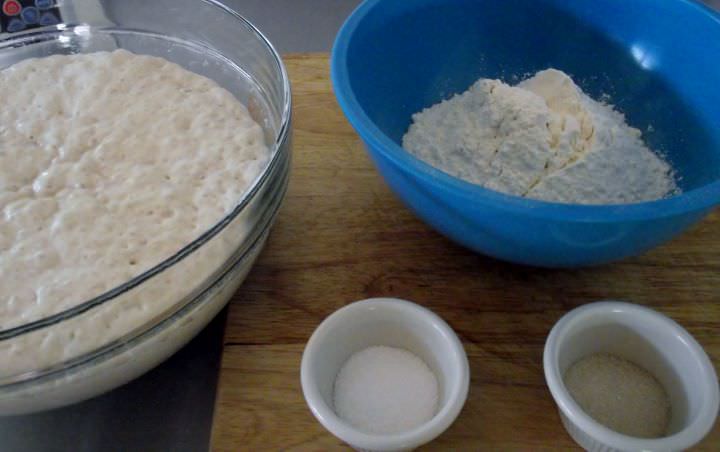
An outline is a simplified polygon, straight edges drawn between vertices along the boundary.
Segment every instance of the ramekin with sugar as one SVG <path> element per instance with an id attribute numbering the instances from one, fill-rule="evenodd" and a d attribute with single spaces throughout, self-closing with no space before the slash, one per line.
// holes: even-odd
<path id="1" fill-rule="evenodd" d="M 683 328 L 673 320 L 651 309 L 634 304 L 608 301 L 589 304 L 570 311 L 556 323 L 547 339 L 544 352 L 544 371 L 548 386 L 558 406 L 562 422 L 573 439 L 587 451 L 674 451 L 685 450 L 698 443 L 711 430 L 717 416 L 720 400 L 717 375 L 710 360 L 698 342 Z M 623 435 L 604 426 L 585 413 L 569 392 L 562 378 L 569 367 L 579 360 L 595 353 L 608 353 L 635 363 L 655 376 L 664 387 L 670 400 L 672 412 L 667 435 L 661 438 L 647 439 Z"/>

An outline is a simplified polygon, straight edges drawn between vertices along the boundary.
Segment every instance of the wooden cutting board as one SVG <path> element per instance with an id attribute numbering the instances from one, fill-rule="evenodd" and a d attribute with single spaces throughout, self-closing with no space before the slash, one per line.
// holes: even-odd
<path id="1" fill-rule="evenodd" d="M 716 212 L 684 236 L 641 257 L 608 266 L 579 270 L 547 270 L 512 265 L 466 251 L 426 226 L 400 203 L 375 171 L 356 134 L 345 119 L 332 94 L 327 54 L 300 54 L 285 57 L 294 89 L 294 153 L 290 189 L 264 252 L 230 305 L 212 436 L 213 451 L 260 450 L 342 450 L 348 448 L 322 428 L 307 409 L 300 386 L 299 370 L 304 345 L 317 325 L 332 312 L 350 302 L 379 295 L 409 299 L 432 309 L 450 323 L 465 345 L 471 368 L 471 388 L 465 408 L 448 431 L 422 450 L 574 450 L 578 448 L 564 431 L 543 377 L 542 352 L 547 333 L 559 317 L 576 306 L 602 299 L 627 300 L 653 307 L 680 322 L 701 342 L 717 367 L 720 362 L 720 215 Z M 718 425 L 696 450 L 719 450 L 720 429 Z"/>

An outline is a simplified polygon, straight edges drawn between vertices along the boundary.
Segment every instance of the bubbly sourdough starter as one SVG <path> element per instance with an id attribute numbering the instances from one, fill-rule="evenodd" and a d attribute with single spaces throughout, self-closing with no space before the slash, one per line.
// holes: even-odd
<path id="1" fill-rule="evenodd" d="M 162 262 L 198 237 L 233 209 L 270 159 L 260 126 L 253 121 L 245 107 L 216 83 L 165 60 L 118 51 L 27 60 L 0 72 L 3 101 L 0 115 L 0 331 L 55 314 L 93 298 Z M 221 238 L 150 282 L 118 300 L 53 327 L 0 342 L 0 377 L 45 367 L 86 352 L 137 327 L 168 309 L 220 266 L 232 252 L 233 237 Z"/>

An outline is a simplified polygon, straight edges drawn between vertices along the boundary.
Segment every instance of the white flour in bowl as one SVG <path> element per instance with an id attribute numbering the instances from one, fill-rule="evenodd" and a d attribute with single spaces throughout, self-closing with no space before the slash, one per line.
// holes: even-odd
<path id="1" fill-rule="evenodd" d="M 270 160 L 262 129 L 233 95 L 212 81 L 160 58 L 136 55 L 121 51 L 26 60 L 0 72 L 0 85 L 4 94 L 0 117 L 0 330 L 16 327 L 63 311 L 112 289 L 167 259 L 209 229 L 233 209 Z M 240 239 L 236 227 L 231 238 L 225 233 L 143 286 L 112 302 L 53 327 L 0 342 L 0 377 L 40 369 L 79 355 L 127 333 L 158 316 L 199 285 L 230 256 Z"/>
<path id="2" fill-rule="evenodd" d="M 678 191 L 671 167 L 643 144 L 640 131 L 627 125 L 624 116 L 608 105 L 595 101 L 583 93 L 565 73 L 554 69 L 547 69 L 513 87 L 498 80 L 480 79 L 467 91 L 413 115 L 413 122 L 403 139 L 404 148 L 426 162 L 456 177 L 503 193 L 554 202 L 584 204 L 619 204 L 653 200 L 665 197 Z"/>

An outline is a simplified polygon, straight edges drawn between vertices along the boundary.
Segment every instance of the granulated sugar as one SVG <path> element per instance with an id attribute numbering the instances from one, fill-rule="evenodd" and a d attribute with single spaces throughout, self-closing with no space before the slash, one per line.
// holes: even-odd
<path id="1" fill-rule="evenodd" d="M 666 391 L 656 378 L 638 365 L 613 355 L 601 353 L 583 358 L 571 366 L 564 375 L 565 384 L 574 399 L 586 413 L 600 423 L 617 432 L 636 437 L 647 438 L 658 438 L 666 435 L 671 415 L 671 408 Z"/>
<path id="2" fill-rule="evenodd" d="M 436 412 L 438 401 L 438 384 L 436 376 L 422 360 L 410 352 L 403 349 L 384 346 L 373 346 L 357 352 L 348 359 L 337 375 L 334 387 L 334 407 L 337 415 L 356 428 L 373 434 L 392 434 L 410 430 L 430 420 Z"/>

